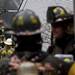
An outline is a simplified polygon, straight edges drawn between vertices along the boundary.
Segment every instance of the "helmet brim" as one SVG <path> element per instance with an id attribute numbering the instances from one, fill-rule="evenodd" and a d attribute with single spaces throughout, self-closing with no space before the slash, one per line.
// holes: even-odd
<path id="1" fill-rule="evenodd" d="M 33 35 L 41 33 L 43 29 L 42 28 L 35 31 L 30 32 L 32 31 L 27 31 L 23 32 L 25 31 L 21 32 L 23 31 L 19 32 L 16 32 L 12 30 L 13 31 L 9 31 L 5 32 L 8 34 L 15 35 Z"/>
<path id="2" fill-rule="evenodd" d="M 51 24 L 53 28 L 54 27 L 60 27 L 58 26 L 64 27 L 65 25 L 65 27 L 69 25 L 69 24 L 73 24 L 74 20 L 74 18 L 72 14 L 70 17 L 66 18 L 65 19 L 60 21 L 56 21 Z"/>

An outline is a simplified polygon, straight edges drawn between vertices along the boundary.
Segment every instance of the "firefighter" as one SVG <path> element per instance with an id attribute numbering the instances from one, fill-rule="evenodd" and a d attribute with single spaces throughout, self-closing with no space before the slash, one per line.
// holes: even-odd
<path id="1" fill-rule="evenodd" d="M 63 53 L 68 54 L 70 53 L 73 54 L 75 48 L 73 47 L 74 43 L 74 35 L 73 37 L 74 32 L 70 33 L 65 30 L 67 30 L 67 26 L 69 26 L 69 23 L 72 28 L 71 24 L 72 26 L 73 22 L 73 15 L 68 14 L 65 10 L 66 9 L 61 8 L 63 7 L 57 6 L 51 6 L 53 7 L 49 7 L 47 13 L 47 22 L 51 23 L 52 25 L 52 34 L 53 34 L 52 38 L 53 36 L 52 40 L 53 38 L 52 43 L 52 47 L 49 48 L 49 50 L 53 50 L 49 52 L 52 52 L 53 55 L 51 56 L 49 53 L 48 57 L 46 57 L 42 63 L 44 64 L 37 64 L 39 65 L 39 69 L 42 71 L 44 71 L 44 74 L 55 75 L 75 75 L 75 70 L 74 72 L 75 67 L 75 63 L 74 61 L 72 62 L 69 61 L 69 59 L 66 59 L 62 60 L 53 56 L 55 54 L 65 54 Z M 68 44 L 69 44 L 68 48 L 66 48 Z M 56 13 L 58 9 L 59 12 L 57 13 Z M 61 10 L 63 12 L 60 12 Z M 66 13 L 68 15 L 65 15 Z M 61 37 L 65 36 L 64 37 L 64 38 Z M 59 44 L 56 43 L 59 42 Z M 58 40 L 60 41 L 55 41 Z M 64 13 L 65 11 L 65 14 Z"/>
<path id="2" fill-rule="evenodd" d="M 73 54 L 74 56 L 75 51 L 74 42 L 74 38 L 73 23 L 73 15 L 68 13 L 63 7 L 59 6 L 51 6 L 53 7 L 49 7 L 47 13 L 47 22 L 51 23 L 52 27 L 52 36 L 53 34 L 52 39 L 52 48 L 50 49 L 49 47 L 49 50 L 54 49 L 51 51 L 49 51 L 53 53 L 51 54 Z"/>
<path id="3" fill-rule="evenodd" d="M 39 59 L 40 61 L 43 57 L 45 55 L 44 52 L 41 51 L 42 44 L 41 33 L 41 23 L 39 18 L 32 10 L 26 9 L 28 10 L 24 10 L 19 12 L 18 13 L 13 19 L 12 25 L 12 29 L 14 30 L 13 36 L 14 34 L 14 36 L 17 40 L 16 39 L 17 47 L 15 49 L 16 53 L 18 56 L 18 57 L 22 58 L 20 57 L 24 57 L 23 56 L 28 58 L 28 60 L 31 60 L 32 59 L 33 62 L 35 60 L 31 58 L 35 58 L 37 61 L 38 59 L 38 56 L 42 58 Z M 42 53 L 43 55 L 43 56 L 41 55 Z"/>

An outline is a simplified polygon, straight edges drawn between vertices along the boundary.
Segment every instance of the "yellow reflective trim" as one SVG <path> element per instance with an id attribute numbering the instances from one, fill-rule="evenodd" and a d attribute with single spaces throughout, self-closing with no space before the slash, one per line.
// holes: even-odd
<path id="1" fill-rule="evenodd" d="M 13 54 L 14 51 L 10 50 L 8 50 L 8 54 Z"/>
<path id="2" fill-rule="evenodd" d="M 58 13 L 60 16 L 64 16 L 65 14 L 65 12 L 62 8 L 58 7 L 53 10 L 54 13 Z"/>
<path id="3" fill-rule="evenodd" d="M 69 58 L 64 58 L 64 62 L 70 62 L 72 60 Z"/>
<path id="4" fill-rule="evenodd" d="M 9 55 L 13 54 L 14 51 L 12 50 L 7 50 L 9 51 L 4 50 L 0 52 L 2 55 Z"/>
<path id="5" fill-rule="evenodd" d="M 30 17 L 31 23 L 33 24 L 37 24 L 38 22 L 36 18 L 37 17 L 31 16 Z"/>
<path id="6" fill-rule="evenodd" d="M 2 51 L 1 52 L 2 55 L 7 54 L 6 50 L 4 50 Z"/>
<path id="7" fill-rule="evenodd" d="M 17 23 L 17 26 L 23 26 L 24 24 L 24 17 L 23 16 L 19 16 L 16 23 Z"/>
<path id="8" fill-rule="evenodd" d="M 68 73 L 68 75 L 75 75 L 75 62 L 70 69 Z"/>

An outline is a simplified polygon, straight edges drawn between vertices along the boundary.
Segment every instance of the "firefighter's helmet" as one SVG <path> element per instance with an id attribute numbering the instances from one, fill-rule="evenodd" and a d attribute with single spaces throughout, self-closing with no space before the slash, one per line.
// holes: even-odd
<path id="1" fill-rule="evenodd" d="M 53 7 L 48 7 L 47 14 L 47 22 L 52 24 L 52 26 L 57 25 L 63 25 L 64 27 L 65 24 L 69 25 L 66 23 L 73 23 L 73 15 L 67 12 L 63 7 L 59 6 L 51 6 Z"/>
<path id="2" fill-rule="evenodd" d="M 19 52 L 17 53 L 18 57 L 22 58 L 20 57 L 23 57 L 26 53 L 26 55 L 29 54 L 27 58 L 27 56 L 24 56 L 28 59 L 26 60 L 30 60 L 33 56 L 36 57 L 34 56 L 38 54 L 34 54 L 40 51 L 41 51 L 41 45 L 42 47 L 41 42 L 42 42 L 41 35 L 41 25 L 40 21 L 38 17 L 35 13 L 36 12 L 31 11 L 33 10 L 27 9 L 22 11 L 21 11 L 17 13 L 13 20 L 12 24 L 12 28 L 14 32 L 14 33 L 12 31 L 12 34 L 15 34 L 14 36 L 15 36 L 17 44 L 19 45 L 15 48 L 16 52 Z M 36 50 L 37 52 L 35 52 Z"/>
<path id="3" fill-rule="evenodd" d="M 41 28 L 41 24 L 39 19 L 38 16 L 31 10 L 28 9 L 21 11 L 18 13 L 17 14 L 13 19 L 12 26 L 12 27 L 15 31 L 16 33 L 23 34 L 24 35 L 28 33 L 29 34 L 34 34 L 39 33 Z"/>

